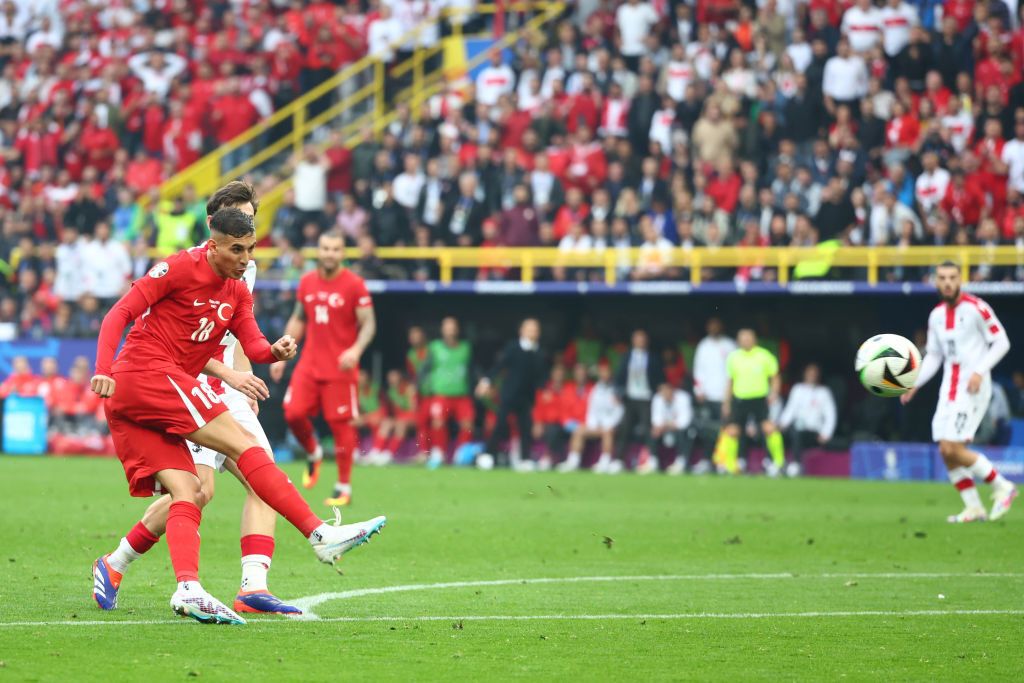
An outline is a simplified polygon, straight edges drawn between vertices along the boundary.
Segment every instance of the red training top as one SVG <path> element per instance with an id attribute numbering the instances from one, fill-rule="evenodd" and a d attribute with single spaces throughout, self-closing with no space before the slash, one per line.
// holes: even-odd
<path id="1" fill-rule="evenodd" d="M 317 380 L 325 381 L 342 380 L 357 381 L 358 369 L 342 370 L 338 358 L 355 343 L 358 333 L 357 309 L 373 305 L 363 278 L 344 268 L 331 279 L 323 279 L 318 270 L 307 273 L 299 281 L 296 300 L 302 304 L 306 323 L 304 348 L 296 369 L 310 374 Z"/>

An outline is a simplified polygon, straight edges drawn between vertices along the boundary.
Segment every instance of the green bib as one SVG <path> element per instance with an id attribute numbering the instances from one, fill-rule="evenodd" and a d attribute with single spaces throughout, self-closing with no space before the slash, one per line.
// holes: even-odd
<path id="1" fill-rule="evenodd" d="M 457 343 L 456 347 L 450 347 L 440 340 L 434 340 L 428 347 L 431 363 L 430 377 L 428 382 L 429 392 L 432 396 L 453 397 L 467 396 L 470 392 L 469 381 L 469 367 L 471 352 L 468 342 L 462 341 Z"/>
<path id="2" fill-rule="evenodd" d="M 380 407 L 380 385 L 372 381 L 365 390 L 361 389 L 359 393 L 359 404 L 361 412 L 367 414 L 373 413 L 378 411 Z"/>
<path id="3" fill-rule="evenodd" d="M 410 411 L 412 407 L 412 402 L 407 393 L 408 386 L 401 386 L 397 387 L 388 387 L 388 397 L 392 406 L 401 411 L 406 412 Z"/>

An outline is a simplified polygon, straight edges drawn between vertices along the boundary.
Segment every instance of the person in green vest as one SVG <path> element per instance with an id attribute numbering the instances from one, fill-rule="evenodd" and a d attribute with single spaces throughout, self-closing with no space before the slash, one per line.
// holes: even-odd
<path id="1" fill-rule="evenodd" d="M 406 354 L 406 375 L 412 385 L 413 392 L 417 395 L 417 400 L 415 420 L 415 435 L 417 446 L 425 445 L 429 433 L 430 423 L 430 407 L 429 396 L 423 374 L 423 368 L 426 362 L 428 352 L 426 336 L 422 327 L 415 325 L 409 328 L 407 337 L 409 348 Z M 423 447 L 416 456 L 426 458 Z"/>
<path id="2" fill-rule="evenodd" d="M 765 462 L 766 473 L 777 477 L 785 463 L 784 446 L 782 436 L 777 427 L 769 418 L 769 405 L 779 400 L 781 384 L 777 359 L 766 349 L 757 345 L 757 337 L 753 329 L 741 329 L 737 336 L 738 348 L 730 353 L 726 360 L 727 386 L 722 408 L 722 414 L 725 424 L 720 435 L 713 460 L 724 471 L 734 474 L 739 471 L 739 438 L 751 420 L 759 426 L 769 457 Z"/>
<path id="3" fill-rule="evenodd" d="M 167 253 L 173 253 L 195 245 L 193 234 L 196 220 L 195 215 L 187 210 L 183 198 L 179 195 L 173 201 L 169 207 L 162 206 L 156 210 L 155 219 L 157 233 L 155 246 Z"/>
<path id="4" fill-rule="evenodd" d="M 471 392 L 471 375 L 472 349 L 468 342 L 460 339 L 459 322 L 450 316 L 443 319 L 441 325 L 441 338 L 429 343 L 425 360 L 420 373 L 420 389 L 429 399 L 429 414 L 428 441 L 429 449 L 428 468 L 435 468 L 444 463 L 449 445 L 449 422 L 454 419 L 459 426 L 455 449 L 472 440 L 475 408 Z"/>
<path id="5" fill-rule="evenodd" d="M 354 425 L 359 429 L 365 429 L 371 438 L 371 453 L 377 451 L 386 438 L 386 434 L 390 432 L 390 426 L 388 422 L 388 416 L 382 404 L 380 383 L 371 377 L 369 373 L 360 371 L 359 375 L 357 393 L 359 412 L 354 421 Z M 361 460 L 358 445 L 357 447 L 356 460 Z"/>

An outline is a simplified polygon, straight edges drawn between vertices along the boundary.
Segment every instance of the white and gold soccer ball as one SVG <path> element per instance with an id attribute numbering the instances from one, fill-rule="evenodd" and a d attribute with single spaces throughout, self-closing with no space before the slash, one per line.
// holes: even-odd
<path id="1" fill-rule="evenodd" d="M 860 347 L 856 355 L 855 369 L 862 384 L 871 394 L 883 397 L 894 397 L 905 393 L 913 387 L 919 373 L 921 364 L 921 355 L 914 343 L 904 337 L 894 334 L 879 334 L 868 339 Z"/>

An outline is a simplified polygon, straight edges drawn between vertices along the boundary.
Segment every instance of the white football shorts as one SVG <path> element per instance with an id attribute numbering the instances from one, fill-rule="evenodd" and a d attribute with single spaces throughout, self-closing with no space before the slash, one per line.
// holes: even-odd
<path id="1" fill-rule="evenodd" d="M 985 377 L 977 393 L 973 395 L 966 391 L 966 381 L 961 383 L 954 398 L 950 401 L 948 390 L 943 386 L 932 423 L 932 441 L 948 441 L 962 443 L 971 442 L 987 411 L 992 395 L 991 377 Z"/>
<path id="2" fill-rule="evenodd" d="M 268 439 L 256 415 L 250 406 L 246 397 L 236 390 L 226 387 L 221 399 L 228 408 L 230 413 L 241 426 L 245 430 L 256 437 L 257 441 L 267 452 L 273 460 L 273 452 Z M 211 449 L 186 441 L 196 465 L 205 465 L 219 471 L 223 471 L 226 456 Z"/>

